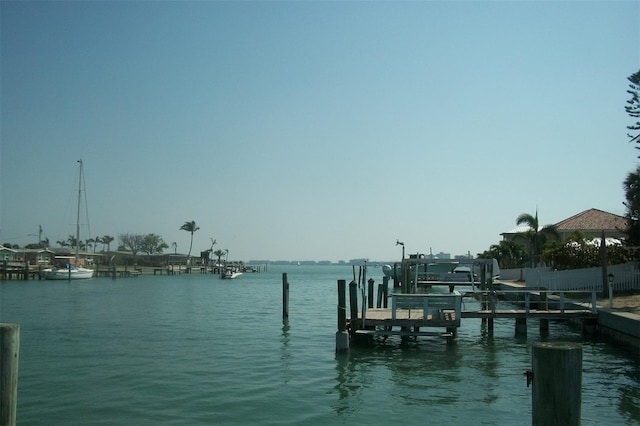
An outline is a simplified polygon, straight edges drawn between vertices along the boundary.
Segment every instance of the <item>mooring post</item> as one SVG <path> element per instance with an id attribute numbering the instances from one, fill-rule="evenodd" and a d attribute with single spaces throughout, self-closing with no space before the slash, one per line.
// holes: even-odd
<path id="1" fill-rule="evenodd" d="M 540 292 L 540 300 L 538 303 L 538 310 L 548 310 L 548 293 L 545 288 L 542 288 Z M 549 336 L 549 318 L 541 318 L 539 321 L 539 331 L 541 336 Z"/>
<path id="2" fill-rule="evenodd" d="M 374 281 L 371 277 L 367 282 L 368 286 L 368 300 L 367 307 L 369 308 L 373 308 L 374 304 Z"/>
<path id="3" fill-rule="evenodd" d="M 383 288 L 383 284 L 381 283 L 379 284 L 378 285 L 377 299 L 376 308 L 378 308 L 378 309 L 382 307 L 382 300 L 384 296 Z"/>
<path id="4" fill-rule="evenodd" d="M 336 352 L 342 352 L 349 349 L 349 337 L 346 325 L 346 280 L 338 280 L 338 319 L 338 330 L 336 333 Z"/>
<path id="5" fill-rule="evenodd" d="M 20 339 L 20 328 L 19 324 L 0 323 L 0 425 L 5 426 L 16 426 L 17 402 L 18 368 Z"/>
<path id="6" fill-rule="evenodd" d="M 355 280 L 349 283 L 349 288 L 350 316 L 351 332 L 355 332 L 355 324 L 357 324 L 358 314 L 358 286 Z"/>
<path id="7" fill-rule="evenodd" d="M 531 377 L 533 386 L 532 393 L 532 422 L 533 426 L 542 425 L 579 425 L 581 421 L 582 352 L 582 344 L 573 342 L 537 342 L 533 344 Z"/>
<path id="8" fill-rule="evenodd" d="M 539 321 L 539 331 L 541 336 L 548 336 L 549 334 L 549 319 L 547 318 L 541 318 Z"/>
<path id="9" fill-rule="evenodd" d="M 527 321 L 526 317 L 522 317 L 520 318 L 515 318 L 515 336 L 526 336 L 527 334 Z"/>
<path id="10" fill-rule="evenodd" d="M 398 268 L 398 264 L 394 262 L 393 269 L 393 287 L 398 289 L 401 285 L 401 281 L 400 277 L 402 273 L 402 269 L 401 267 L 399 271 Z"/>
<path id="11" fill-rule="evenodd" d="M 283 273 L 282 276 L 282 283 L 283 295 L 282 293 L 283 301 L 283 319 L 287 319 L 288 318 L 289 308 L 289 284 L 287 278 L 287 273 Z"/>
<path id="12" fill-rule="evenodd" d="M 386 309 L 388 306 L 388 288 L 389 278 L 388 276 L 384 276 L 382 286 L 383 284 L 383 303 L 382 307 Z"/>
<path id="13" fill-rule="evenodd" d="M 480 279 L 481 301 L 481 310 L 488 310 L 487 282 L 486 281 L 486 265 L 481 263 L 480 272 Z M 481 318 L 481 325 L 484 326 L 488 323 L 486 318 Z"/>

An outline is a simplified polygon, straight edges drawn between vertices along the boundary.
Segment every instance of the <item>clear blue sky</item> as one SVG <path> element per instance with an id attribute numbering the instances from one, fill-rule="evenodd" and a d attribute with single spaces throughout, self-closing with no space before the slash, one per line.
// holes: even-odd
<path id="1" fill-rule="evenodd" d="M 595 1 L 227 2 L 0 2 L 1 25 L 0 242 L 21 245 L 37 241 L 38 224 L 52 243 L 73 233 L 74 188 L 79 157 L 84 160 L 91 236 L 156 233 L 186 254 L 190 235 L 178 228 L 192 219 L 201 227 L 194 237 L 194 253 L 210 247 L 210 237 L 234 259 L 337 260 L 364 257 L 374 260 L 398 259 L 397 238 L 405 242 L 407 252 L 479 253 L 501 240 L 500 233 L 514 229 L 517 215 L 538 211 L 541 224 L 554 223 L 592 207 L 624 215 L 622 181 L 638 165 L 637 152 L 628 141 L 626 127 L 634 121 L 624 112 L 629 76 L 640 68 L 640 1 Z"/>

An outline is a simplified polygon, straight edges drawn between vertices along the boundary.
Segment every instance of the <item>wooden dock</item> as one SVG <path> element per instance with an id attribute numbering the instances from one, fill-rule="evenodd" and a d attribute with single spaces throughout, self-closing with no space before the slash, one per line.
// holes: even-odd
<path id="1" fill-rule="evenodd" d="M 339 303 L 338 332 L 336 338 L 336 351 L 345 350 L 345 333 L 357 342 L 365 337 L 398 335 L 404 337 L 438 336 L 446 338 L 451 343 L 457 336 L 457 331 L 463 319 L 479 319 L 492 331 L 495 320 L 515 320 L 515 335 L 527 334 L 527 319 L 539 321 L 540 333 L 547 333 L 550 320 L 580 321 L 586 334 L 594 332 L 597 321 L 596 292 L 574 291 L 559 292 L 534 289 L 496 291 L 493 285 L 488 289 L 485 281 L 482 290 L 468 282 L 431 282 L 430 285 L 471 287 L 471 291 L 461 292 L 455 290 L 449 293 L 403 293 L 401 288 L 395 288 L 396 292 L 388 294 L 389 280 L 385 278 L 378 288 L 377 306 L 373 308 L 374 294 L 374 281 L 369 279 L 368 286 L 360 286 L 353 280 L 349 285 L 349 305 L 350 317 L 347 321 L 346 293 L 346 284 L 343 279 L 338 281 Z M 477 309 L 462 309 L 463 300 L 469 300 Z"/>

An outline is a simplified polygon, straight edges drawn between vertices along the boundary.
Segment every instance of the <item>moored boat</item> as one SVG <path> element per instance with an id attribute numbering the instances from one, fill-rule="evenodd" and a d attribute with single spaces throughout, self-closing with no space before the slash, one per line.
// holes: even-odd
<path id="1" fill-rule="evenodd" d="M 65 264 L 60 264 L 55 267 L 46 269 L 43 270 L 44 278 L 50 280 L 62 280 L 85 279 L 93 278 L 94 270 L 86 268 L 78 267 L 67 263 Z"/>
<path id="2" fill-rule="evenodd" d="M 78 194 L 77 201 L 76 232 L 74 264 L 68 263 L 70 262 L 60 264 L 42 271 L 45 279 L 54 280 L 88 279 L 93 277 L 94 271 L 91 269 L 80 267 L 79 257 L 80 227 L 80 211 L 84 178 L 83 164 L 82 160 L 78 160 L 79 166 Z"/>

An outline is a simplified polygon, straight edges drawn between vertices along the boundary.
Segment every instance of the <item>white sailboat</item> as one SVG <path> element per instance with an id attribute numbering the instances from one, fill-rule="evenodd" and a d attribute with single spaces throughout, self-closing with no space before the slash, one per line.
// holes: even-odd
<path id="1" fill-rule="evenodd" d="M 82 160 L 78 160 L 80 171 L 79 175 L 77 207 L 76 224 L 76 243 L 74 261 L 75 259 L 75 265 L 68 262 L 56 265 L 54 267 L 43 270 L 43 272 L 45 279 L 54 280 L 63 280 L 86 279 L 93 278 L 94 270 L 82 267 L 79 266 L 80 218 L 80 212 L 84 177 L 83 164 Z"/>

